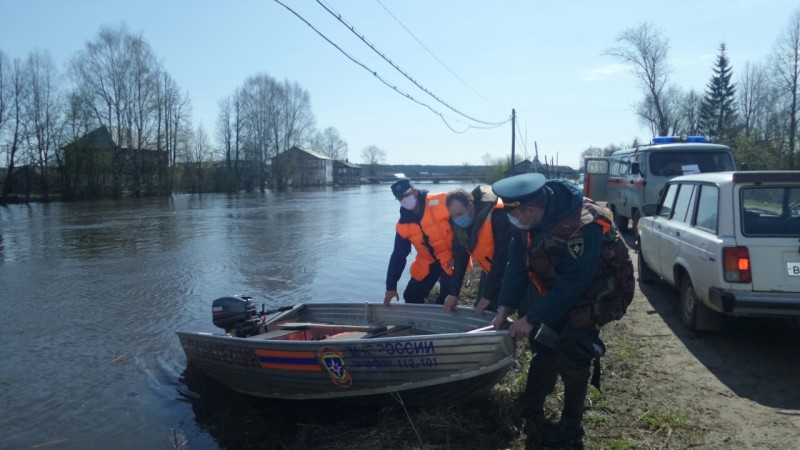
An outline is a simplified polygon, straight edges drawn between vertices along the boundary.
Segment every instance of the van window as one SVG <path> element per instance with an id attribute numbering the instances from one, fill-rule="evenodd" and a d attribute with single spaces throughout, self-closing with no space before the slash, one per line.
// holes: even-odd
<path id="1" fill-rule="evenodd" d="M 625 175 L 629 174 L 629 156 L 626 155 L 621 158 L 620 163 L 620 175 Z"/>
<path id="2" fill-rule="evenodd" d="M 620 174 L 620 159 L 618 158 L 613 158 L 611 162 L 611 166 L 609 174 L 612 176 L 619 176 Z"/>
<path id="3" fill-rule="evenodd" d="M 590 160 L 586 162 L 586 172 L 591 173 L 605 174 L 609 172 L 609 162 L 606 160 Z"/>
<path id="4" fill-rule="evenodd" d="M 630 172 L 635 175 L 640 174 L 644 174 L 646 169 L 645 165 L 645 159 L 647 158 L 640 158 L 638 153 L 633 153 L 630 160 L 631 166 L 635 163 L 639 162 L 639 172 L 637 173 Z"/>
<path id="5" fill-rule="evenodd" d="M 668 188 L 664 195 L 663 200 L 661 204 L 658 212 L 659 216 L 666 218 L 670 218 L 672 214 L 673 205 L 675 200 L 678 189 L 678 184 L 673 184 L 668 186 Z"/>
<path id="6" fill-rule="evenodd" d="M 735 169 L 732 158 L 730 154 L 726 152 L 686 151 L 673 151 L 663 152 L 653 151 L 650 156 L 649 170 L 651 175 L 660 176 L 676 176 L 684 174 L 684 169 L 696 165 L 700 172 L 704 173 L 709 172 L 731 171 Z"/>
<path id="7" fill-rule="evenodd" d="M 700 189 L 699 200 L 697 209 L 696 226 L 700 228 L 716 234 L 717 229 L 718 203 L 719 192 L 717 186 L 702 185 Z"/>

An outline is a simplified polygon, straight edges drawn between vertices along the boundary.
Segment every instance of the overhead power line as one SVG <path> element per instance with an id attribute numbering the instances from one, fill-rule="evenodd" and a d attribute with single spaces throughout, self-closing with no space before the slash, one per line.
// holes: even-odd
<path id="1" fill-rule="evenodd" d="M 475 122 L 485 125 L 492 126 L 500 126 L 508 121 L 496 122 L 490 122 L 481 120 L 468 115 L 447 103 L 417 81 L 379 50 L 351 25 L 344 20 L 340 14 L 334 11 L 320 0 L 316 0 L 318 4 L 341 23 L 377 54 L 389 64 L 421 90 L 429 95 L 437 101 L 455 113 Z"/>
<path id="2" fill-rule="evenodd" d="M 376 0 L 377 3 L 422 47 L 429 54 L 466 87 L 488 103 L 502 109 L 508 109 L 493 102 L 476 90 L 452 70 L 439 58 L 422 42 L 379 0 Z"/>
<path id="3" fill-rule="evenodd" d="M 385 85 L 401 95 L 418 104 L 425 107 L 435 114 L 440 117 L 447 127 L 452 131 L 460 134 L 466 132 L 469 128 L 480 129 L 489 129 L 498 127 L 508 122 L 510 118 L 505 121 L 496 123 L 489 123 L 488 126 L 479 126 L 467 124 L 465 129 L 461 131 L 454 129 L 447 121 L 444 115 L 426 103 L 418 100 L 409 94 L 401 90 L 388 82 L 375 71 L 359 61 L 349 54 L 320 31 L 298 13 L 288 6 L 279 0 L 273 0 L 277 3 L 285 8 L 318 34 L 321 37 L 349 59 L 356 64 L 369 72 Z"/>

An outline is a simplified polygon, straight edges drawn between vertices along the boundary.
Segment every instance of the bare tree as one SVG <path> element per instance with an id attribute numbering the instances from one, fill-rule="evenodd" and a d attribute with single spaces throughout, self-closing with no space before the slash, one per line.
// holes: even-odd
<path id="1" fill-rule="evenodd" d="M 251 192 L 256 186 L 263 190 L 267 179 L 266 168 L 268 161 L 278 154 L 280 146 L 280 109 L 282 101 L 282 94 L 280 86 L 273 78 L 265 74 L 261 74 L 247 79 L 236 95 L 241 105 L 241 115 L 242 125 L 241 132 L 242 152 L 246 162 L 243 174 L 245 189 Z"/>
<path id="2" fill-rule="evenodd" d="M 160 86 L 162 70 L 150 47 L 141 36 L 131 34 L 124 25 L 117 28 L 102 27 L 97 39 L 86 43 L 85 48 L 76 55 L 71 62 L 71 75 L 80 92 L 86 94 L 85 100 L 93 112 L 97 123 L 107 127 L 111 132 L 117 146 L 135 150 L 119 154 L 120 158 L 114 165 L 114 195 L 121 195 L 123 175 L 131 176 L 133 195 L 141 195 L 143 188 L 142 170 L 147 161 L 142 150 L 152 146 L 160 147 L 161 135 L 162 121 L 165 117 L 169 117 L 174 127 L 176 123 L 174 108 L 168 116 L 163 101 L 170 93 L 171 87 L 168 78 L 164 86 Z"/>
<path id="3" fill-rule="evenodd" d="M 57 84 L 57 72 L 49 52 L 37 51 L 28 56 L 25 66 L 25 78 L 29 89 L 24 108 L 28 132 L 26 138 L 28 146 L 29 159 L 38 169 L 39 189 L 45 201 L 49 200 L 50 187 L 48 182 L 50 170 L 56 157 L 55 152 L 60 146 L 60 140 L 59 131 L 61 119 L 61 101 Z M 32 180 L 28 180 L 28 190 L 32 184 Z"/>
<path id="4" fill-rule="evenodd" d="M 738 105 L 741 124 L 742 129 L 747 137 L 753 136 L 755 130 L 763 127 L 769 107 L 769 92 L 767 84 L 767 78 L 763 68 L 749 63 L 746 63 L 739 79 Z"/>
<path id="5" fill-rule="evenodd" d="M 296 145 L 301 146 L 310 142 L 312 134 L 315 128 L 315 120 L 311 107 L 310 94 L 297 83 L 291 83 L 286 79 L 281 87 L 282 97 L 281 107 L 279 111 L 281 116 L 279 132 L 280 136 L 279 142 L 281 146 L 277 152 L 282 152 Z"/>
<path id="6" fill-rule="evenodd" d="M 312 141 L 312 148 L 322 154 L 329 157 L 334 160 L 343 160 L 347 159 L 348 149 L 347 142 L 340 138 L 337 128 L 329 127 L 324 130 L 316 133 Z"/>
<path id="7" fill-rule="evenodd" d="M 232 170 L 233 156 L 233 133 L 231 97 L 227 96 L 220 100 L 218 105 L 219 109 L 216 126 L 217 138 L 221 146 L 221 152 L 228 170 Z"/>
<path id="8" fill-rule="evenodd" d="M 616 40 L 620 45 L 606 50 L 604 54 L 611 56 L 622 62 L 631 66 L 633 72 L 641 83 L 645 94 L 645 99 L 637 108 L 637 113 L 642 121 L 649 126 L 658 135 L 668 135 L 673 122 L 665 108 L 664 90 L 667 83 L 670 70 L 667 60 L 669 45 L 667 40 L 653 25 L 645 23 L 638 27 L 625 30 Z"/>
<path id="9" fill-rule="evenodd" d="M 61 175 L 63 197 L 68 200 L 86 196 L 90 194 L 100 195 L 99 179 L 92 169 L 95 163 L 89 155 L 83 152 L 71 152 L 69 168 L 67 167 L 66 154 L 58 147 L 55 155 Z M 77 145 L 81 137 L 89 133 L 96 124 L 93 113 L 87 106 L 85 94 L 76 91 L 68 94 L 65 104 L 64 119 L 62 133 L 64 142 L 68 142 Z M 81 183 L 87 186 L 87 190 L 91 188 L 91 192 L 80 192 Z M 85 174 L 86 179 L 82 180 L 80 174 Z"/>
<path id="10" fill-rule="evenodd" d="M 17 154 L 21 147 L 25 136 L 24 107 L 25 98 L 27 95 L 27 84 L 24 78 L 24 69 L 20 60 L 15 57 L 11 70 L 9 82 L 8 101 L 8 106 L 9 110 L 7 119 L 10 123 L 11 130 L 6 143 L 8 163 L 7 170 L 7 176 L 4 184 L 2 196 L 0 203 L 6 203 L 8 197 L 11 191 L 14 171 L 18 156 Z"/>
<path id="11" fill-rule="evenodd" d="M 780 36 L 775 48 L 772 59 L 773 63 L 775 83 L 785 106 L 788 122 L 788 141 L 786 151 L 788 159 L 788 168 L 794 171 L 794 155 L 796 151 L 798 120 L 798 96 L 800 96 L 800 9 L 797 9 L 792 15 L 783 35 Z"/>
<path id="12" fill-rule="evenodd" d="M 8 108 L 9 104 L 9 86 L 10 80 L 9 65 L 9 61 L 6 55 L 0 49 L 0 137 L 2 134 L 3 129 L 8 117 L 9 112 Z"/>
<path id="13" fill-rule="evenodd" d="M 385 163 L 386 159 L 386 152 L 375 145 L 371 145 L 363 149 L 361 154 L 362 158 L 366 165 L 370 166 L 370 174 L 374 175 L 375 166 L 379 164 Z"/>
<path id="14" fill-rule="evenodd" d="M 212 151 L 207 133 L 201 123 L 191 136 L 187 149 L 186 180 L 192 192 L 202 193 L 204 189 L 206 173 L 208 172 L 208 165 L 212 159 Z"/>
<path id="15" fill-rule="evenodd" d="M 680 125 L 675 130 L 676 134 L 696 135 L 700 134 L 700 113 L 702 98 L 696 91 L 691 90 L 680 97 L 677 116 L 681 119 Z"/>

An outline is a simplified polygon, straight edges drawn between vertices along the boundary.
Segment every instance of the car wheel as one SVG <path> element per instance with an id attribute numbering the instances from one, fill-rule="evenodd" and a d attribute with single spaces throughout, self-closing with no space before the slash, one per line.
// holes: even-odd
<path id="1" fill-rule="evenodd" d="M 654 281 L 657 279 L 657 275 L 647 264 L 644 259 L 642 250 L 639 246 L 637 261 L 639 280 L 640 283 L 649 283 Z"/>
<path id="2" fill-rule="evenodd" d="M 695 330 L 695 325 L 697 313 L 697 308 L 699 302 L 695 292 L 690 278 L 688 275 L 684 275 L 681 280 L 680 293 L 681 321 L 689 330 Z"/>
<path id="3" fill-rule="evenodd" d="M 706 306 L 697 296 L 690 278 L 686 273 L 682 278 L 680 291 L 681 309 L 681 318 L 683 323 L 689 330 L 700 331 L 717 331 L 721 329 L 722 323 L 722 314 Z"/>
<path id="4" fill-rule="evenodd" d="M 628 218 L 623 216 L 616 212 L 614 212 L 614 222 L 616 226 L 619 231 L 626 231 L 628 228 Z"/>
<path id="5" fill-rule="evenodd" d="M 634 230 L 638 230 L 638 225 L 640 217 L 640 212 L 637 210 L 633 212 L 632 217 L 632 226 Z"/>

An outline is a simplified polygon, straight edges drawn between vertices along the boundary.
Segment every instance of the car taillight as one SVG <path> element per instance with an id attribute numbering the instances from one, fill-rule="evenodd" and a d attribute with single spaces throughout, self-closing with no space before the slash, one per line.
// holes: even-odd
<path id="1" fill-rule="evenodd" d="M 727 247 L 723 249 L 723 261 L 724 279 L 729 282 L 746 283 L 750 283 L 752 279 L 749 254 L 747 247 Z"/>

